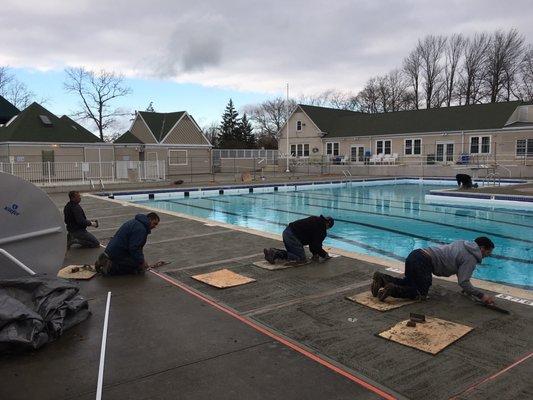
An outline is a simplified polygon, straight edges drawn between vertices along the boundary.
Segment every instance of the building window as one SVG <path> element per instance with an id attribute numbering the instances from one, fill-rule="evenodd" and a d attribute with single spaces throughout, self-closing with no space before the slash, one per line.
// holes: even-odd
<path id="1" fill-rule="evenodd" d="M 187 150 L 169 150 L 168 156 L 169 162 L 169 166 L 173 166 L 186 165 L 188 164 Z"/>
<path id="2" fill-rule="evenodd" d="M 391 154 L 391 140 L 377 140 L 376 143 L 376 154 Z"/>
<path id="3" fill-rule="evenodd" d="M 420 155 L 421 153 L 421 139 L 407 139 L 405 140 L 404 151 L 405 155 Z"/>
<path id="4" fill-rule="evenodd" d="M 473 154 L 486 154 L 490 153 L 490 145 L 491 137 L 489 136 L 485 136 L 475 137 L 475 136 L 470 138 L 470 153 Z"/>
<path id="5" fill-rule="evenodd" d="M 338 156 L 339 154 L 339 142 L 329 142 L 327 143 L 326 144 L 326 154 L 329 155 Z"/>
<path id="6" fill-rule="evenodd" d="M 299 157 L 308 157 L 309 155 L 309 144 L 299 144 L 295 145 L 291 145 L 291 153 L 296 156 Z"/>
<path id="7" fill-rule="evenodd" d="M 297 146 L 295 145 L 291 145 L 291 156 L 293 157 L 297 156 L 296 155 L 297 149 L 296 151 Z"/>
<path id="8" fill-rule="evenodd" d="M 296 123 L 296 131 L 301 131 L 302 129 L 302 121 L 298 120 Z"/>
<path id="9" fill-rule="evenodd" d="M 529 157 L 533 156 L 533 139 L 518 139 L 516 145 L 516 155 L 522 157 L 526 156 Z"/>

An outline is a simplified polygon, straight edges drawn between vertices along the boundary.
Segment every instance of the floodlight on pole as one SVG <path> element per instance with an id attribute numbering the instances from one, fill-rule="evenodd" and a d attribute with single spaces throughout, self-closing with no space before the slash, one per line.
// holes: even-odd
<path id="1" fill-rule="evenodd" d="M 286 172 L 288 173 L 290 172 L 289 165 L 290 148 L 289 147 L 289 85 L 287 82 L 287 88 L 286 109 L 286 119 L 287 135 L 286 144 L 287 148 L 286 151 L 287 155 L 286 162 Z"/>

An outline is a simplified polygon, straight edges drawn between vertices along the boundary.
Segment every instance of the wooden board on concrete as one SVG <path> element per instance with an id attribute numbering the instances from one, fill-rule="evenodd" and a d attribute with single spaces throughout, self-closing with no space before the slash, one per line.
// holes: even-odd
<path id="1" fill-rule="evenodd" d="M 288 265 L 286 261 L 280 262 L 282 261 L 274 263 L 276 264 L 270 264 L 268 261 L 264 260 L 262 261 L 254 262 L 253 265 L 254 265 L 261 268 L 269 270 L 278 270 L 298 267 L 310 264 L 311 262 L 312 261 L 305 262 L 307 263 L 302 263 L 297 265 L 293 264 L 289 264 Z"/>
<path id="2" fill-rule="evenodd" d="M 409 327 L 406 325 L 409 320 L 402 321 L 386 331 L 379 333 L 381 337 L 435 355 L 471 331 L 473 328 L 468 326 L 444 320 L 438 318 L 426 317 L 426 322 L 422 323 L 417 323 L 415 327 Z"/>
<path id="3" fill-rule="evenodd" d="M 97 273 L 94 266 L 90 265 L 70 265 L 58 271 L 57 276 L 61 278 L 67 279 L 86 280 L 91 279 Z"/>
<path id="4" fill-rule="evenodd" d="M 209 273 L 192 276 L 192 278 L 199 281 L 218 288 L 225 288 L 243 285 L 255 281 L 255 279 L 240 275 L 231 271 L 227 269 L 222 269 L 217 271 Z"/>
<path id="5" fill-rule="evenodd" d="M 404 306 L 405 305 L 414 303 L 416 300 L 405 299 L 389 297 L 384 300 L 386 301 L 381 301 L 377 298 L 372 296 L 372 292 L 369 291 L 361 293 L 352 296 L 348 296 L 347 299 L 371 308 L 380 311 L 386 311 Z"/>

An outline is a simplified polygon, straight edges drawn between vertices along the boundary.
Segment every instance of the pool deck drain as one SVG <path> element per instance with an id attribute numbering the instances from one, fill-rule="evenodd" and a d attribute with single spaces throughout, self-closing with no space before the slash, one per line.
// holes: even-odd
<path id="1" fill-rule="evenodd" d="M 271 272 L 255 267 L 264 247 L 280 247 L 275 235 L 259 235 L 218 223 L 208 226 L 199 218 L 185 218 L 159 210 L 163 221 L 150 237 L 145 252 L 149 261 L 164 259 L 173 263 L 160 269 L 155 275 L 103 278 L 99 276 L 80 284 L 81 293 L 89 299 L 93 316 L 39 351 L 17 356 L 1 356 L 0 363 L 3 381 L 0 387 L 0 399 L 93 399 L 96 393 L 100 343 L 107 291 L 113 292 L 110 314 L 103 386 L 103 399 L 177 398 L 200 399 L 211 398 L 254 399 L 258 398 L 313 399 L 369 399 L 380 398 L 445 399 L 460 393 L 459 398 L 474 399 L 498 392 L 498 399 L 533 397 L 533 386 L 529 378 L 533 371 L 533 362 L 530 358 L 492 379 L 484 381 L 532 351 L 533 319 L 530 305 L 500 300 L 513 314 L 508 316 L 478 306 L 462 296 L 456 283 L 435 279 L 428 302 L 408 305 L 385 313 L 380 313 L 344 299 L 347 294 L 367 291 L 373 271 L 385 268 L 386 264 L 370 258 L 359 260 L 342 255 L 322 264 Z M 435 356 L 378 338 L 376 334 L 405 319 L 411 312 L 422 313 L 474 327 L 470 333 Z M 105 216 L 103 229 L 91 231 L 98 237 L 108 237 L 127 217 L 112 218 L 114 206 L 117 214 L 124 214 L 121 203 L 85 196 L 82 205 L 91 210 L 89 218 Z M 190 276 L 215 271 L 223 268 L 257 279 L 254 284 L 220 290 L 195 281 Z M 100 249 L 70 249 L 63 265 L 93 263 Z M 273 337 L 251 328 L 243 319 L 265 328 Z M 65 195 L 51 195 L 60 208 L 65 202 Z M 290 344 L 307 351 L 309 356 L 297 351 Z M 233 316 L 213 306 L 232 310 Z M 142 208 L 130 205 L 134 211 L 145 212 Z M 191 295 L 192 291 L 213 304 Z M 232 230 L 219 234 L 221 226 Z M 184 287 L 175 287 L 166 278 Z M 512 287 L 507 294 L 517 296 Z M 56 271 L 41 271 L 55 276 Z"/>

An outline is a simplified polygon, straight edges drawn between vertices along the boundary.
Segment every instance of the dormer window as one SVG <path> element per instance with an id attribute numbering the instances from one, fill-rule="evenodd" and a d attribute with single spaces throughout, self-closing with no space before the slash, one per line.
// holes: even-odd
<path id="1" fill-rule="evenodd" d="M 301 131 L 302 129 L 302 121 L 298 120 L 296 123 L 296 131 Z"/>

